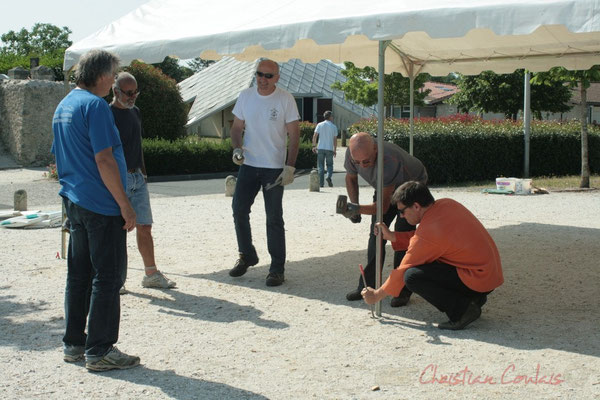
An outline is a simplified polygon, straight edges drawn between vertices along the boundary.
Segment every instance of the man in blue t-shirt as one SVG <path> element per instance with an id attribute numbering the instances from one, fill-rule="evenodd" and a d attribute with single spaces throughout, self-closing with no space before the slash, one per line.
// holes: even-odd
<path id="1" fill-rule="evenodd" d="M 57 171 L 61 187 L 60 192 L 68 218 L 70 235 L 67 264 L 68 268 L 65 295 L 65 312 L 66 330 L 63 338 L 64 361 L 75 362 L 85 359 L 87 369 L 94 371 L 131 368 L 140 364 L 140 358 L 120 352 L 114 345 L 118 338 L 120 315 L 119 291 L 127 263 L 126 234 L 135 227 L 136 215 L 125 193 L 126 164 L 121 142 L 108 103 L 103 99 L 109 92 L 119 65 L 119 59 L 114 54 L 100 50 L 92 50 L 81 57 L 76 70 L 76 87 L 58 105 L 53 118 L 54 139 L 51 152 L 56 156 Z"/>

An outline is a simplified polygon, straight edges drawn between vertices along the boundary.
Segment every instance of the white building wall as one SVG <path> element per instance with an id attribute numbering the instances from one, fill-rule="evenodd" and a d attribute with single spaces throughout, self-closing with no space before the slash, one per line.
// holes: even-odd
<path id="1" fill-rule="evenodd" d="M 361 119 L 358 115 L 347 110 L 334 103 L 332 108 L 333 116 L 333 122 L 338 128 L 341 139 L 341 133 L 345 130 L 347 131 L 349 127 L 353 124 L 357 122 Z"/>
<path id="2" fill-rule="evenodd" d="M 186 128 L 187 134 L 191 134 L 205 137 L 226 138 L 230 137 L 231 126 L 234 118 L 232 111 L 234 106 L 230 106 L 224 110 L 215 113 L 201 120 Z"/>

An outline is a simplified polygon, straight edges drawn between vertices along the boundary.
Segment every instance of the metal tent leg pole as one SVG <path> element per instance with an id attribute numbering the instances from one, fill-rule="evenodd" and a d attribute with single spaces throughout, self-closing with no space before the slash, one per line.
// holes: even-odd
<path id="1" fill-rule="evenodd" d="M 530 174 L 530 130 L 531 118 L 530 95 L 530 84 L 531 74 L 529 71 L 525 71 L 524 84 L 524 113 L 523 117 L 524 133 L 524 168 L 523 172 L 524 178 L 529 178 Z"/>
<path id="2" fill-rule="evenodd" d="M 411 68 L 409 79 L 410 101 L 410 125 L 409 154 L 413 156 L 414 143 L 413 145 L 414 127 L 414 81 L 415 77 Z M 393 266 L 396 267 L 398 266 Z"/>
<path id="3" fill-rule="evenodd" d="M 377 222 L 383 222 L 383 207 L 382 203 L 383 199 L 383 145 L 384 121 L 385 117 L 384 112 L 384 97 L 385 51 L 390 41 L 379 41 L 378 86 L 378 103 L 377 107 L 378 115 L 378 121 L 377 144 L 378 148 L 377 167 L 377 215 L 376 213 Z M 376 289 L 380 288 L 382 283 L 382 255 L 383 243 L 381 235 L 377 235 L 376 248 Z M 376 303 L 375 309 L 377 317 L 381 317 L 381 301 Z"/>

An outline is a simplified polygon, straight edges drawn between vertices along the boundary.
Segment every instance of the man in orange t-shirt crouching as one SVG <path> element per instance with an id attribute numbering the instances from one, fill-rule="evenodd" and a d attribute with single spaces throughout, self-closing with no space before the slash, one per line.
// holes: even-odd
<path id="1" fill-rule="evenodd" d="M 375 229 L 387 240 L 391 241 L 395 251 L 406 250 L 406 254 L 397 269 L 393 270 L 384 284 L 378 289 L 367 288 L 362 290 L 362 295 L 366 303 L 373 304 L 389 295 L 397 296 L 404 286 L 422 297 L 449 317 L 449 321 L 438 325 L 440 329 L 461 330 L 480 317 L 482 305 L 486 302 L 488 294 L 503 283 L 503 277 L 501 263 L 497 248 L 492 238 L 477 218 L 461 204 L 451 199 L 435 200 L 425 184 L 414 181 L 409 181 L 398 187 L 390 199 L 410 225 L 419 225 L 415 231 L 405 232 L 393 232 L 383 223 L 378 223 Z"/>

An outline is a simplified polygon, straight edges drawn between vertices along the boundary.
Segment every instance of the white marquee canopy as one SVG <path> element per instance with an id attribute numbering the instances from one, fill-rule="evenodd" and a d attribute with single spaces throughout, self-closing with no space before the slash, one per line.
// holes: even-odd
<path id="1" fill-rule="evenodd" d="M 571 69 L 588 69 L 600 60 L 600 0 L 424 0 L 412 2 L 393 0 L 305 0 L 301 1 L 233 0 L 153 0 L 73 45 L 65 53 L 64 70 L 70 69 L 84 52 L 94 48 L 103 48 L 119 54 L 124 65 L 137 58 L 149 63 L 160 62 L 168 55 L 185 59 L 198 57 L 217 59 L 224 55 L 232 55 L 241 60 L 254 60 L 259 57 L 267 57 L 280 61 L 297 58 L 305 62 L 317 62 L 325 58 L 337 63 L 352 61 L 358 66 L 371 65 L 377 67 L 378 41 L 391 41 L 385 58 L 385 72 L 397 71 L 408 77 L 412 68 L 435 76 L 455 72 L 475 74 L 487 69 L 502 73 L 512 72 L 519 67 L 538 72 L 559 64 Z"/>

